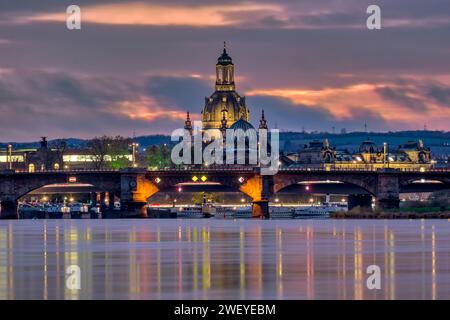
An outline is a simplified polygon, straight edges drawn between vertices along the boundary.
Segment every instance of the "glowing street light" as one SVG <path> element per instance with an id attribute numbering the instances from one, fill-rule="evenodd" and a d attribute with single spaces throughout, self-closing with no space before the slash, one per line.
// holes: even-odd
<path id="1" fill-rule="evenodd" d="M 8 149 L 8 169 L 12 170 L 12 145 L 10 144 L 9 143 L 7 147 Z"/>
<path id="2" fill-rule="evenodd" d="M 132 165 L 133 167 L 137 167 L 136 158 L 136 150 L 139 145 L 138 143 L 134 142 L 133 141 L 131 145 L 132 147 Z"/>

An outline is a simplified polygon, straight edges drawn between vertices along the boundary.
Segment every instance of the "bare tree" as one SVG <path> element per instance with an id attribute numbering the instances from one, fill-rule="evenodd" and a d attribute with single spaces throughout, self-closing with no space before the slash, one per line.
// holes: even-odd
<path id="1" fill-rule="evenodd" d="M 93 164 L 96 169 L 101 169 L 112 168 L 117 169 L 125 167 L 130 166 L 130 162 L 128 158 L 129 152 L 129 147 L 131 143 L 131 139 L 120 136 L 113 137 L 103 136 L 101 137 L 96 137 L 92 139 L 88 143 L 88 147 L 90 151 Z"/>
<path id="2" fill-rule="evenodd" d="M 112 143 L 111 142 L 111 138 L 110 138 L 106 136 L 101 136 L 103 137 L 96 137 L 92 139 L 88 142 L 88 147 L 90 151 L 90 155 L 95 169 L 104 169 L 105 167 L 106 158 L 108 151 L 108 144 Z"/>

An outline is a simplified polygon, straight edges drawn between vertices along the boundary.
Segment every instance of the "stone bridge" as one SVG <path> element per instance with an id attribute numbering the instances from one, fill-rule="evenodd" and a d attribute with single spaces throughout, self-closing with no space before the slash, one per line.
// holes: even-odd
<path id="1" fill-rule="evenodd" d="M 50 171 L 30 173 L 26 172 L 4 171 L 0 172 L 0 190 L 1 218 L 17 218 L 17 204 L 20 198 L 32 191 L 44 186 L 53 184 L 74 182 L 92 185 L 98 189 L 120 198 L 122 210 L 136 213 L 145 216 L 147 199 L 159 191 L 176 186 L 181 183 L 218 183 L 244 193 L 252 199 L 253 209 L 253 216 L 258 217 L 268 215 L 268 204 L 271 196 L 289 186 L 300 182 L 317 181 L 337 181 L 358 186 L 375 198 L 377 207 L 384 209 L 398 208 L 400 188 L 416 181 L 425 180 L 434 180 L 439 181 L 450 188 L 450 169 L 430 170 L 425 172 L 411 171 L 401 171 L 393 169 L 384 169 L 376 171 L 350 170 L 294 169 L 281 169 L 275 176 L 264 176 L 260 174 L 260 168 L 229 168 L 217 169 L 213 168 L 180 170 L 171 169 L 167 170 L 149 171 L 144 169 L 132 168 L 115 171 L 96 171 L 92 170 L 80 171 Z"/>

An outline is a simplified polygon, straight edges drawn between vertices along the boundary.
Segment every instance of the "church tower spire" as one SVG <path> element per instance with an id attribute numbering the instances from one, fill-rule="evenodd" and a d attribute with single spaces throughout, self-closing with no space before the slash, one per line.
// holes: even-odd
<path id="1" fill-rule="evenodd" d="M 262 110 L 260 122 L 259 127 L 259 129 L 266 129 L 266 130 L 268 129 L 267 122 L 265 118 L 264 110 Z"/>
<path id="2" fill-rule="evenodd" d="M 226 46 L 226 42 L 224 42 L 224 46 L 222 55 L 218 59 L 216 66 L 216 91 L 235 91 L 234 74 L 234 65 L 232 61 L 232 58 L 228 55 Z"/>
<path id="3" fill-rule="evenodd" d="M 221 128 L 220 128 L 223 134 L 226 131 L 227 127 L 227 121 L 226 114 L 226 110 L 222 110 L 222 117 L 221 124 Z"/>
<path id="4" fill-rule="evenodd" d="M 192 123 L 190 119 L 190 115 L 189 110 L 186 115 L 186 117 L 184 129 L 189 131 L 189 132 L 191 136 L 193 132 Z"/>

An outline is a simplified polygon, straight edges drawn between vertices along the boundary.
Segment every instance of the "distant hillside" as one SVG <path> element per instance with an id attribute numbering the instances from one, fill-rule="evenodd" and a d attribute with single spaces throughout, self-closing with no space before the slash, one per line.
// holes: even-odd
<path id="1" fill-rule="evenodd" d="M 287 132 L 280 132 L 280 145 L 282 150 L 286 152 L 291 152 L 296 151 L 313 140 L 322 140 L 326 138 L 329 140 L 331 145 L 341 149 L 347 149 L 350 151 L 356 150 L 363 141 L 369 139 L 381 146 L 385 142 L 389 143 L 390 148 L 395 148 L 399 145 L 411 140 L 415 140 L 422 139 L 427 147 L 431 148 L 433 154 L 441 156 L 450 156 L 450 132 L 432 131 L 421 131 L 405 131 L 381 133 L 373 132 L 366 133 L 364 132 L 353 132 L 345 134 L 317 133 Z M 141 148 L 146 148 L 152 145 L 171 144 L 170 136 L 164 135 L 149 135 L 136 137 L 134 141 L 138 142 Z M 88 140 L 71 138 L 65 139 L 70 149 L 85 148 Z M 22 143 L 12 143 L 15 149 L 31 148 L 35 148 L 39 146 L 39 141 L 34 142 Z M 61 140 L 50 140 L 48 145 L 55 145 Z M 7 143 L 0 143 L 0 148 L 6 148 Z"/>

